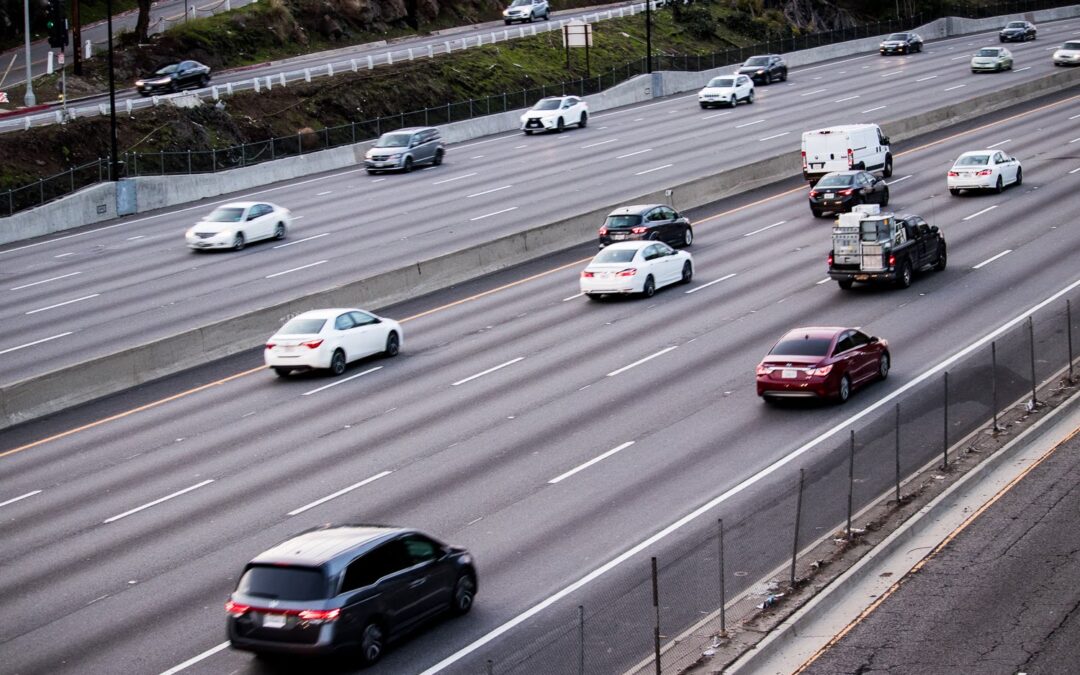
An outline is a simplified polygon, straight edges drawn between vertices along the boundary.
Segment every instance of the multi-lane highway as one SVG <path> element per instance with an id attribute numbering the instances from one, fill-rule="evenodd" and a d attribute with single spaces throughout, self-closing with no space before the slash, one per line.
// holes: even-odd
<path id="1" fill-rule="evenodd" d="M 7 672 L 162 672 L 184 663 L 190 673 L 259 672 L 258 662 L 223 648 L 223 601 L 244 561 L 302 529 L 326 522 L 384 522 L 414 525 L 474 551 L 481 574 L 477 607 L 467 618 L 441 623 L 392 652 L 375 672 L 483 672 L 485 657 L 505 664 L 585 607 L 603 604 L 643 578 L 649 555 L 669 556 L 677 543 L 702 539 L 720 516 L 739 523 L 788 492 L 798 466 L 819 463 L 823 451 L 814 448 L 616 567 L 475 650 L 469 647 L 715 497 L 786 457 L 804 442 L 889 397 L 934 365 L 1063 288 L 1080 284 L 1075 259 L 1080 235 L 1070 224 L 1080 203 L 1080 159 L 1068 143 L 1078 132 L 1075 103 L 1061 94 L 898 146 L 891 206 L 924 215 L 949 237 L 949 269 L 920 277 L 909 290 L 863 289 L 844 293 L 824 279 L 830 225 L 809 215 L 803 186 L 795 179 L 695 211 L 697 276 L 690 286 L 665 289 L 651 299 L 592 303 L 578 296 L 577 276 L 591 245 L 385 311 L 405 321 L 406 349 L 397 359 L 357 363 L 343 378 L 299 377 L 283 382 L 258 366 L 256 351 L 156 384 L 153 407 L 138 392 L 14 429 L 0 447 L 0 566 L 0 653 Z M 850 324 L 890 339 L 895 366 L 889 380 L 862 391 L 846 406 L 766 407 L 754 395 L 753 366 L 780 332 L 799 324 Z M 1001 195 L 948 196 L 943 173 L 960 151 L 991 145 L 1023 160 L 1025 184 Z M 740 531 L 731 566 L 745 585 L 762 576 L 790 555 L 787 510 Z M 646 654 L 650 642 L 629 634 L 599 656 L 590 672 L 619 672 Z M 276 254 L 269 247 L 211 260 L 214 271 Z M 665 102 L 635 113 L 655 134 L 676 102 Z M 553 157 L 585 133 L 540 139 L 548 150 L 518 159 Z M 145 251 L 172 251 L 177 227 L 150 222 L 159 240 Z M 326 249 L 349 247 L 350 227 L 329 224 Z M 404 178 L 415 187 L 458 173 L 427 171 Z M 84 250 L 81 236 L 32 255 Z M 86 237 L 123 240 L 136 231 L 120 228 Z M 457 152 L 481 154 L 515 137 Z M 467 172 L 497 178 L 475 160 Z M 598 125 L 621 132 L 617 115 Z M 219 279 L 222 296 L 240 292 Z M 931 459 L 910 455 L 908 469 Z M 654 166 L 636 157 L 637 172 Z M 798 93 L 774 87 L 768 96 Z"/>
<path id="2" fill-rule="evenodd" d="M 448 147 L 446 164 L 409 175 L 368 176 L 358 167 L 229 196 L 269 200 L 291 208 L 298 219 L 288 242 L 254 245 L 239 253 L 194 255 L 183 246 L 183 231 L 221 199 L 116 221 L 39 241 L 14 244 L 0 249 L 0 317 L 7 328 L 0 344 L 0 381 L 7 383 L 243 312 L 471 245 L 476 242 L 555 220 L 773 154 L 798 151 L 799 133 L 810 126 L 894 119 L 1051 73 L 1050 47 L 1080 29 L 1080 22 L 1044 23 L 1039 41 L 1016 46 L 1015 72 L 973 76 L 966 65 L 973 50 L 997 37 L 992 33 L 932 42 L 921 55 L 882 58 L 872 53 L 792 71 L 790 82 L 760 88 L 756 103 L 731 110 L 700 110 L 692 93 L 595 115 L 587 129 L 531 138 L 512 133 Z M 904 162 L 897 160 L 896 172 L 905 172 Z"/>

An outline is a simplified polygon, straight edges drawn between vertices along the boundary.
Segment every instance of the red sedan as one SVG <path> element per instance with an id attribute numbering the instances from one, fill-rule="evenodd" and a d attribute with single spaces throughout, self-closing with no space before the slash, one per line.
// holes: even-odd
<path id="1" fill-rule="evenodd" d="M 828 398 L 843 402 L 848 399 L 852 390 L 876 379 L 886 379 L 890 366 L 890 356 L 887 341 L 852 328 L 836 327 L 805 327 L 791 330 L 777 342 L 756 369 L 757 394 L 767 401 L 782 398 Z"/>

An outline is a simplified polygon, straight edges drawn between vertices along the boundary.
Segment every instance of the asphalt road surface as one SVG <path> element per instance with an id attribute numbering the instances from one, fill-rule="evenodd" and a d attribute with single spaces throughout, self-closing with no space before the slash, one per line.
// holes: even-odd
<path id="1" fill-rule="evenodd" d="M 928 44 L 925 54 L 885 58 L 870 54 L 792 71 L 791 81 L 759 88 L 757 102 L 730 110 L 700 110 L 693 93 L 594 115 L 588 127 L 550 135 L 506 134 L 448 147 L 445 165 L 408 174 L 368 176 L 359 168 L 323 174 L 133 218 L 118 220 L 42 240 L 13 244 L 0 249 L 0 319 L 8 329 L 0 340 L 0 382 L 11 382 L 248 311 L 606 205 L 617 205 L 644 193 L 783 152 L 797 153 L 802 130 L 839 123 L 883 122 L 987 92 L 1053 71 L 1047 47 L 1080 23 L 1044 24 L 1045 39 L 1016 46 L 1016 71 L 989 75 L 971 75 L 966 59 L 991 33 Z M 239 253 L 195 254 L 184 247 L 183 232 L 216 204 L 242 198 L 265 199 L 290 208 L 297 218 L 288 241 L 253 245 Z M 1040 133 L 1041 139 L 1067 149 L 1077 132 L 1070 113 L 1054 121 L 1054 135 Z M 925 178 L 940 193 L 946 168 L 960 149 L 934 148 L 935 167 Z M 903 159 L 897 159 L 897 176 L 909 171 Z"/>
<path id="2" fill-rule="evenodd" d="M 810 216 L 800 180 L 738 196 L 690 213 L 697 225 L 695 281 L 661 291 L 653 298 L 592 303 L 578 295 L 577 278 L 591 245 L 384 310 L 404 322 L 405 344 L 401 356 L 356 364 L 340 379 L 310 376 L 281 380 L 260 367 L 258 350 L 5 432 L 0 470 L 0 653 L 8 673 L 164 672 L 183 663 L 189 673 L 274 672 L 248 656 L 223 648 L 224 600 L 246 560 L 295 533 L 326 521 L 410 524 L 471 550 L 479 560 L 480 592 L 472 615 L 439 623 L 393 650 L 373 673 L 482 672 L 489 657 L 506 673 L 516 658 L 571 626 L 578 608 L 608 605 L 642 581 L 651 554 L 665 560 L 708 535 L 717 518 L 753 524 L 732 535 L 732 594 L 767 574 L 790 555 L 788 499 L 798 468 L 833 461 L 822 448 L 795 449 L 873 405 L 884 405 L 934 365 L 1079 279 L 1073 254 L 1080 245 L 1073 214 L 1080 205 L 1080 158 L 1067 150 L 1077 108 L 1058 95 L 898 147 L 891 192 L 894 209 L 920 213 L 947 233 L 949 269 L 920 276 L 910 289 L 839 289 L 824 277 L 830 225 Z M 858 392 L 847 406 L 765 407 L 754 394 L 753 367 L 775 339 L 792 326 L 851 324 L 891 341 L 894 368 L 888 380 Z M 1024 184 L 999 195 L 948 196 L 943 173 L 960 151 L 997 146 L 1023 160 Z M 590 653 L 590 672 L 620 672 L 648 653 L 650 606 L 609 627 L 606 648 Z M 268 246 L 239 255 L 199 258 L 217 270 L 274 255 Z M 663 537 L 652 536 L 727 490 L 742 490 Z M 810 500 L 803 513 L 822 528 L 836 527 L 835 509 Z M 121 243 L 131 230 L 88 235 L 118 242 L 113 264 L 137 257 Z M 174 251 L 178 231 L 157 224 L 159 242 L 142 250 Z M 76 237 L 32 255 L 82 251 L 90 243 Z M 381 474 L 381 478 L 290 516 L 307 505 Z M 674 102 L 663 102 L 639 114 L 662 119 Z M 454 174 L 447 170 L 403 178 L 412 184 Z M 933 457 L 911 455 L 904 462 L 910 471 Z M 222 297 L 240 292 L 218 279 Z M 774 464 L 798 451 L 798 462 Z M 533 139 L 554 147 L 567 140 Z M 702 612 L 716 607 L 700 596 Z"/>

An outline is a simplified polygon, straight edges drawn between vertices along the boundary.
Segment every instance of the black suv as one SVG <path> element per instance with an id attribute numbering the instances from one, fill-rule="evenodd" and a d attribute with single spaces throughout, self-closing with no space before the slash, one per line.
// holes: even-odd
<path id="1" fill-rule="evenodd" d="M 738 68 L 737 73 L 749 76 L 755 84 L 767 84 L 777 81 L 787 81 L 788 69 L 785 61 L 778 55 L 772 54 L 750 57 L 743 65 Z"/>
<path id="2" fill-rule="evenodd" d="M 659 204 L 649 204 L 620 207 L 611 212 L 598 232 L 598 244 L 601 249 L 615 241 L 636 240 L 660 240 L 673 246 L 689 247 L 693 242 L 693 229 L 689 220 L 667 205 Z"/>
<path id="3" fill-rule="evenodd" d="M 233 648 L 260 653 L 327 654 L 342 649 L 357 649 L 364 664 L 374 663 L 381 657 L 387 641 L 403 634 L 433 615 L 448 611 L 461 616 L 471 609 L 477 588 L 477 575 L 471 555 L 464 549 L 445 545 L 415 530 L 371 525 L 326 526 L 305 532 L 265 552 L 248 563 L 226 605 L 228 637 Z"/>

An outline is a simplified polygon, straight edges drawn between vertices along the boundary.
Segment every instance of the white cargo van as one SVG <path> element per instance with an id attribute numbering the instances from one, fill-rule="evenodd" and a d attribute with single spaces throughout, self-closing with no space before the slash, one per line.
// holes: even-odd
<path id="1" fill-rule="evenodd" d="M 804 178 L 812 184 L 829 172 L 853 169 L 859 169 L 881 173 L 886 178 L 892 176 L 893 162 L 888 139 L 877 124 L 858 124 L 832 127 L 804 132 L 802 136 L 802 167 Z"/>

